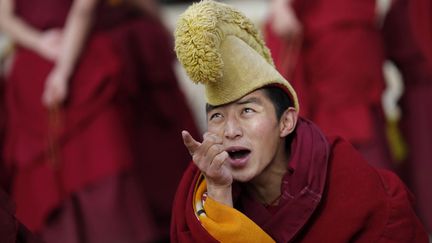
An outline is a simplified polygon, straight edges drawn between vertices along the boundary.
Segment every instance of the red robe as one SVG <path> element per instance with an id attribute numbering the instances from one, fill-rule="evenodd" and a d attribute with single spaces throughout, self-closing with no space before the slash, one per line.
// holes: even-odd
<path id="1" fill-rule="evenodd" d="M 36 237 L 23 225 L 15 218 L 15 209 L 13 204 L 8 197 L 4 191 L 0 188 L 0 238 L 2 243 L 42 243 L 42 241 Z"/>
<path id="2" fill-rule="evenodd" d="M 432 40 L 432 2 L 419 0 L 396 0 L 384 22 L 383 31 L 388 57 L 396 64 L 402 75 L 404 83 L 404 93 L 400 103 L 402 110 L 401 128 L 408 147 L 408 154 L 401 171 L 411 189 L 416 196 L 419 213 L 428 231 L 432 233 L 432 195 L 430 187 L 432 180 L 429 172 L 432 171 L 432 154 L 430 150 L 432 146 L 432 135 L 430 127 L 432 120 L 432 102 L 431 98 L 432 92 L 432 48 L 430 44 Z"/>
<path id="3" fill-rule="evenodd" d="M 381 106 L 381 95 L 384 88 L 384 81 L 382 67 L 384 60 L 384 52 L 381 41 L 381 35 L 377 27 L 375 12 L 375 0 L 295 0 L 292 5 L 303 27 L 302 44 L 300 50 L 287 52 L 290 48 L 290 43 L 284 43 L 267 28 L 267 42 L 277 65 L 278 70 L 292 83 L 298 94 L 301 106 L 300 112 L 305 117 L 315 122 L 326 134 L 341 136 L 349 141 L 360 150 L 369 162 L 377 166 L 391 168 L 391 164 L 384 133 L 384 118 Z M 293 62 L 296 66 L 292 72 L 291 66 Z"/>
<path id="4" fill-rule="evenodd" d="M 12 195 L 17 204 L 17 216 L 33 230 L 40 230 L 48 214 L 72 194 L 107 178 L 121 174 L 133 165 L 138 169 L 133 171 L 149 185 L 143 189 L 154 216 L 152 220 L 158 223 L 162 234 L 167 235 L 170 219 L 170 211 L 176 185 L 187 163 L 171 164 L 167 177 L 156 191 L 153 182 L 161 180 L 159 175 L 167 172 L 165 162 L 180 158 L 186 162 L 189 155 L 183 149 L 180 133 L 181 129 L 195 130 L 193 119 L 177 83 L 172 67 L 174 55 L 169 36 L 160 22 L 145 16 L 125 5 L 112 7 L 100 1 L 93 29 L 70 83 L 68 99 L 60 114 L 59 126 L 50 123 L 49 115 L 40 102 L 45 80 L 52 67 L 51 63 L 31 51 L 18 47 L 6 87 L 8 117 L 5 154 L 8 168 L 14 172 Z M 16 13 L 36 29 L 62 28 L 72 0 L 42 0 L 36 1 L 16 0 Z M 51 159 L 54 154 L 59 160 L 57 165 L 51 165 Z"/>
<path id="5" fill-rule="evenodd" d="M 4 79 L 2 71 L 2 67 L 0 66 L 0 154 L 3 154 L 4 143 L 5 131 L 6 113 L 5 110 L 5 100 L 4 96 L 5 92 L 4 87 Z M 4 161 L 1 156 L 0 159 L 0 188 L 7 191 L 9 190 L 9 185 L 10 180 L 8 179 L 8 175 L 6 170 L 5 168 Z M 0 61 L 0 65 L 3 65 L 1 62 Z"/>
<path id="6" fill-rule="evenodd" d="M 429 78 L 428 83 L 409 90 L 407 89 L 403 106 L 405 110 L 405 118 L 403 118 L 405 122 L 404 131 L 409 140 L 411 154 L 407 161 L 411 167 L 411 175 L 410 179 L 412 188 L 418 197 L 418 207 L 423 219 L 428 232 L 432 233 L 432 210 L 430 206 L 432 203 L 432 195 L 430 187 L 432 183 L 432 179 L 426 171 L 432 171 L 432 154 L 430 150 L 432 146 L 432 135 L 430 128 L 430 124 L 432 124 L 432 112 L 431 114 L 432 101 L 431 97 L 432 93 L 432 78 Z M 426 59 L 428 64 L 427 70 L 432 74 L 432 2 L 427 0 L 413 0 L 409 2 L 410 18 L 415 37 L 419 44 L 420 48 Z"/>
<path id="7" fill-rule="evenodd" d="M 304 120 L 299 120 L 291 147 L 291 156 L 288 165 L 289 169 L 283 179 L 279 205 L 272 207 L 264 207 L 245 191 L 242 184 L 236 184 L 233 192 L 235 208 L 250 218 L 277 242 L 416 242 L 428 242 L 428 237 L 412 208 L 412 198 L 402 182 L 391 172 L 374 169 L 346 142 L 338 138 L 325 138 L 319 130 L 311 122 Z M 195 214 L 193 207 L 193 194 L 200 171 L 192 163 L 184 175 L 177 192 L 173 212 L 173 220 L 171 226 L 171 242 L 216 242 L 201 225 Z"/>
<path id="8" fill-rule="evenodd" d="M 130 127 L 131 138 L 138 176 L 156 223 L 164 236 L 168 238 L 172 204 L 176 188 L 187 165 L 190 155 L 184 147 L 180 134 L 185 129 L 198 136 L 197 129 L 191 112 L 186 104 L 186 100 L 179 86 L 173 67 L 175 58 L 171 33 L 162 28 L 161 24 L 149 19 L 145 21 L 139 20 L 132 21 L 118 29 L 111 32 L 111 36 L 116 43 L 120 43 L 119 50 L 124 67 L 125 80 L 133 81 L 126 84 L 129 96 L 127 103 L 132 105 L 130 111 L 133 118 Z M 167 163 L 167 161 L 176 161 L 180 159 L 185 163 Z M 155 181 L 160 181 L 156 189 L 154 185 Z"/>
<path id="9" fill-rule="evenodd" d="M 60 123 L 58 129 L 55 124 L 50 124 L 49 115 L 40 102 L 46 76 L 53 65 L 34 53 L 24 49 L 17 50 L 7 86 L 7 128 L 5 153 L 6 165 L 14 170 L 12 194 L 17 204 L 17 216 L 32 229 L 40 229 L 44 219 L 51 209 L 55 207 L 72 193 L 89 184 L 105 177 L 113 175 L 130 166 L 132 160 L 125 133 L 119 120 L 120 108 L 113 102 L 120 83 L 119 78 L 121 67 L 115 55 L 110 50 L 112 43 L 106 36 L 100 35 L 92 40 L 73 78 L 70 83 L 68 103 L 59 115 Z M 54 152 L 57 158 L 53 161 Z M 53 144 L 58 147 L 52 148 Z"/>
<path id="10" fill-rule="evenodd" d="M 409 16 L 411 27 L 413 31 L 414 36 L 426 58 L 428 61 L 428 63 L 432 63 L 432 47 L 430 44 L 432 40 L 432 2 L 425 0 L 412 0 L 408 1 L 409 7 L 408 5 Z"/>

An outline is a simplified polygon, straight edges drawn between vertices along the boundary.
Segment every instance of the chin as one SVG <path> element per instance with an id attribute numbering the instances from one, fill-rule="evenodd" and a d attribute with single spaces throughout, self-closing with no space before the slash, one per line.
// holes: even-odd
<path id="1" fill-rule="evenodd" d="M 251 181 L 255 176 L 255 174 L 246 172 L 247 171 L 239 171 L 238 173 L 234 172 L 233 173 L 233 179 L 239 182 L 245 183 Z"/>

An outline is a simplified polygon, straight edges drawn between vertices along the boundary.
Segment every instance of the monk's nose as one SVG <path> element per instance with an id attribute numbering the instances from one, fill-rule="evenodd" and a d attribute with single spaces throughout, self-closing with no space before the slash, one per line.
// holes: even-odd
<path id="1" fill-rule="evenodd" d="M 231 118 L 226 121 L 224 129 L 224 137 L 228 139 L 234 139 L 238 138 L 242 136 L 242 129 L 239 123 L 236 118 Z"/>

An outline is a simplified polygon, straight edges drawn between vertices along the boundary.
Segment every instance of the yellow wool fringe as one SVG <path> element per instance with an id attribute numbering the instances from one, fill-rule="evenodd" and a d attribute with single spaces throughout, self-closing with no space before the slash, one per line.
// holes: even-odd
<path id="1" fill-rule="evenodd" d="M 250 45 L 252 47 L 272 65 L 274 65 L 268 48 L 266 47 L 260 34 L 254 26 L 252 22 L 237 10 L 225 4 L 211 1 L 203 1 L 198 4 L 194 4 L 190 7 L 181 15 L 175 31 L 175 49 L 178 58 L 184 67 L 190 78 L 196 83 L 201 83 L 216 82 L 223 76 L 222 69 L 224 64 L 219 51 L 219 47 L 222 41 L 228 35 L 234 34 Z"/>

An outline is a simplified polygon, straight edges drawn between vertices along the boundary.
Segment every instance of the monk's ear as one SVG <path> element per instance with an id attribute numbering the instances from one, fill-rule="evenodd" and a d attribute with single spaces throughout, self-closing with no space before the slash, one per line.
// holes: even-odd
<path id="1" fill-rule="evenodd" d="M 287 136 L 294 131 L 298 117 L 298 113 L 297 112 L 293 107 L 289 107 L 289 108 L 285 110 L 281 117 L 279 122 L 280 132 L 280 137 L 285 137 Z"/>

